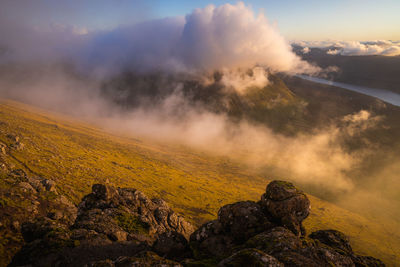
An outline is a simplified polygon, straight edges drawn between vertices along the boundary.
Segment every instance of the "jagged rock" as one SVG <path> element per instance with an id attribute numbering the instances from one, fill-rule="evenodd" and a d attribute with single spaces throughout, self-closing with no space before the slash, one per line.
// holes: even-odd
<path id="1" fill-rule="evenodd" d="M 197 231 L 193 233 L 190 239 L 191 246 L 195 248 L 195 256 L 198 258 L 202 258 L 208 255 L 212 255 L 217 258 L 220 259 L 227 257 L 232 253 L 235 246 L 244 242 L 251 237 L 257 234 L 273 227 L 275 225 L 270 222 L 267 216 L 260 205 L 251 201 L 245 201 L 223 206 L 218 213 L 218 220 L 207 223 L 201 226 Z"/>
<path id="2" fill-rule="evenodd" d="M 266 215 L 262 210 L 262 207 L 258 204 L 254 202 L 250 201 L 245 201 L 227 205 L 221 208 L 218 213 L 218 219 L 222 225 L 225 232 L 229 232 L 230 235 L 234 238 L 236 242 L 243 242 L 253 236 L 268 229 L 272 228 L 274 224 L 270 222 Z"/>
<path id="3" fill-rule="evenodd" d="M 191 224 L 184 220 L 184 218 L 178 215 L 174 212 L 172 210 L 164 200 L 158 199 L 151 199 L 152 205 L 156 207 L 153 211 L 153 215 L 157 223 L 156 223 L 154 228 L 156 229 L 157 233 L 162 233 L 171 231 L 175 231 L 180 233 L 188 239 L 194 230 L 193 226 Z M 152 221 L 152 217 L 150 215 L 148 223 L 152 226 L 155 223 Z"/>
<path id="4" fill-rule="evenodd" d="M 343 255 L 337 252 L 334 248 L 322 246 L 315 248 L 310 248 L 306 249 L 304 254 L 309 256 L 309 258 L 315 259 L 320 265 L 324 265 L 329 266 L 332 262 L 336 266 L 348 266 L 350 267 L 355 266 L 350 256 L 346 255 Z M 308 254 L 306 253 L 309 252 Z"/>
<path id="5" fill-rule="evenodd" d="M 322 243 L 327 245 L 331 247 L 342 251 L 346 253 L 352 253 L 352 249 L 349 243 L 349 241 L 347 237 L 342 233 L 336 230 L 320 230 L 310 234 L 309 237 L 313 239 L 318 240 Z"/>
<path id="6" fill-rule="evenodd" d="M 32 221 L 26 222 L 22 224 L 21 228 L 21 232 L 25 241 L 27 242 L 31 242 L 37 239 L 40 239 L 44 237 L 47 233 L 52 232 L 59 231 L 61 228 L 63 232 L 67 230 L 66 226 L 61 224 L 54 220 L 52 220 L 46 217 L 42 217 L 42 218 L 35 219 Z"/>
<path id="7" fill-rule="evenodd" d="M 32 222 L 24 223 L 21 228 L 22 235 L 27 243 L 14 257 L 9 266 L 19 266 L 29 264 L 36 266 L 53 266 L 52 263 L 56 261 L 60 257 L 58 254 L 59 250 L 66 247 L 73 247 L 74 243 L 70 239 L 69 231 L 66 226 L 58 223 L 48 218 L 41 218 Z"/>
<path id="8" fill-rule="evenodd" d="M 98 209 L 92 209 L 84 213 L 80 213 L 77 218 L 72 228 L 79 229 L 83 229 L 90 230 L 94 231 L 99 234 L 104 234 L 101 236 L 106 236 L 109 240 L 114 241 L 122 241 L 127 240 L 128 233 L 124 229 L 118 225 L 118 223 L 112 216 L 108 216 L 111 211 L 105 211 Z M 113 216 L 119 216 L 114 213 Z"/>
<path id="9" fill-rule="evenodd" d="M 348 262 L 350 258 L 355 266 L 384 266 L 383 262 L 378 259 L 372 257 L 366 256 L 359 256 L 354 254 L 349 242 L 348 238 L 342 233 L 336 230 L 320 230 L 310 234 L 309 237 L 320 242 L 329 247 L 327 248 L 320 245 L 318 249 L 319 254 L 324 256 L 325 259 L 328 258 L 328 260 L 333 257 L 335 257 L 332 261 L 337 262 L 341 261 Z M 344 259 L 342 255 L 346 256 Z M 341 256 L 336 255 L 340 254 Z"/>
<path id="10" fill-rule="evenodd" d="M 192 247 L 195 258 L 200 259 L 210 257 L 221 259 L 225 258 L 232 254 L 235 244 L 232 236 L 226 235 L 224 233 L 222 224 L 217 220 L 215 220 L 204 224 L 190 236 L 190 246 Z"/>
<path id="11" fill-rule="evenodd" d="M 259 250 L 255 249 L 244 249 L 221 261 L 218 265 L 220 267 L 240 267 L 244 266 L 261 267 L 283 267 L 285 266 L 273 257 Z"/>
<path id="12" fill-rule="evenodd" d="M 11 134 L 7 134 L 7 138 L 15 142 L 18 142 L 20 139 L 18 136 Z"/>
<path id="13" fill-rule="evenodd" d="M 118 191 L 114 188 L 113 187 L 101 184 L 94 184 L 92 188 L 92 192 L 96 198 L 103 200 L 108 201 L 114 198 L 118 195 Z"/>
<path id="14" fill-rule="evenodd" d="M 26 180 L 37 192 L 41 192 L 45 190 L 45 189 L 41 181 L 43 180 L 35 177 L 27 176 L 25 174 Z"/>
<path id="15" fill-rule="evenodd" d="M 17 142 L 11 146 L 17 150 L 23 150 L 25 146 L 24 143 L 20 142 Z"/>
<path id="16" fill-rule="evenodd" d="M 160 235 L 153 245 L 153 250 L 158 254 L 163 257 L 176 260 L 182 260 L 186 258 L 190 258 L 192 254 L 187 240 L 183 235 L 176 232 L 167 232 Z"/>
<path id="17" fill-rule="evenodd" d="M 73 229 L 71 232 L 71 239 L 74 240 L 78 241 L 80 245 L 88 247 L 89 246 L 97 247 L 100 246 L 108 245 L 112 244 L 112 242 L 108 237 L 107 235 L 100 233 L 97 232 L 93 230 L 89 230 L 81 228 L 79 229 Z"/>
<path id="18" fill-rule="evenodd" d="M 10 145 L 10 148 L 13 148 L 18 150 L 22 150 L 24 148 L 24 144 L 21 142 L 20 141 L 20 137 L 12 134 L 8 134 L 7 137 L 9 139 L 14 142 L 14 143 Z"/>
<path id="19" fill-rule="evenodd" d="M 37 192 L 36 189 L 32 187 L 32 185 L 26 182 L 20 182 L 18 185 L 19 189 L 20 187 L 22 191 L 27 192 L 34 194 L 38 193 Z"/>
<path id="20" fill-rule="evenodd" d="M 353 262 L 354 262 L 356 267 L 384 267 L 385 265 L 382 261 L 373 257 L 369 256 L 360 256 L 354 255 L 352 258 Z"/>
<path id="21" fill-rule="evenodd" d="M 309 215 L 310 209 L 310 202 L 305 194 L 291 183 L 283 181 L 274 181 L 267 185 L 266 193 L 262 195 L 261 204 L 271 214 L 275 220 L 298 235 L 304 232 L 302 225 L 302 221 Z"/>
<path id="22" fill-rule="evenodd" d="M 337 253 L 334 248 L 326 246 L 320 246 L 313 244 L 305 244 L 292 232 L 283 227 L 277 227 L 260 234 L 248 240 L 245 245 L 246 247 L 255 248 L 260 250 L 275 257 L 280 261 L 290 266 L 315 266 L 328 265 L 331 261 L 339 266 L 354 266 L 354 265 L 350 257 Z"/>
<path id="23" fill-rule="evenodd" d="M 56 183 L 54 181 L 47 179 L 43 179 L 41 182 L 41 183 L 44 187 L 46 190 L 47 191 L 55 193 L 57 193 L 56 187 Z"/>
<path id="24" fill-rule="evenodd" d="M 175 213 L 164 201 L 157 199 L 150 200 L 141 192 L 135 189 L 116 189 L 110 186 L 97 184 L 93 186 L 93 192 L 85 197 L 79 206 L 78 218 L 74 228 L 83 228 L 87 227 L 100 233 L 105 233 L 108 235 L 111 229 L 125 230 L 129 236 L 133 238 L 141 233 L 152 237 L 154 242 L 157 236 L 165 232 L 175 231 L 182 234 L 187 238 L 193 231 L 193 227 L 180 216 Z"/>
<path id="25" fill-rule="evenodd" d="M 305 256 L 298 252 L 292 251 L 285 251 L 287 252 L 282 252 L 275 255 L 276 258 L 286 266 L 295 267 L 305 267 L 303 266 L 312 267 L 331 266 L 333 265 L 325 265 L 321 263 L 319 263 Z"/>
<path id="26" fill-rule="evenodd" d="M 249 248 L 255 248 L 264 251 L 265 253 L 273 255 L 280 252 L 285 251 L 295 251 L 301 249 L 301 242 L 297 236 L 287 229 L 283 227 L 275 227 L 275 228 L 259 234 L 253 237 L 246 242 L 245 246 Z"/>
<path id="27" fill-rule="evenodd" d="M 9 175 L 14 177 L 18 179 L 26 179 L 27 177 L 27 175 L 25 171 L 21 169 L 14 169 L 10 171 Z"/>

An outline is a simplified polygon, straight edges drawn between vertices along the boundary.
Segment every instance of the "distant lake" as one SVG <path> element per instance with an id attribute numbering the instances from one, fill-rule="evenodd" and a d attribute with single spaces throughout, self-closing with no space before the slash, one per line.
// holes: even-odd
<path id="1" fill-rule="evenodd" d="M 336 82 L 319 78 L 309 76 L 305 75 L 296 75 L 297 77 L 317 83 L 329 85 L 338 87 L 356 92 L 374 97 L 375 97 L 385 102 L 392 104 L 396 106 L 400 106 L 400 94 L 390 91 L 382 89 L 371 88 L 367 87 L 353 85 L 339 82 Z"/>

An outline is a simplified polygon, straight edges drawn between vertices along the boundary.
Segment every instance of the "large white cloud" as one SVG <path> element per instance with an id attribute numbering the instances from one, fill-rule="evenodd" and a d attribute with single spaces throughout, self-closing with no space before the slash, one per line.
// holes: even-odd
<path id="1" fill-rule="evenodd" d="M 270 24 L 265 16 L 262 14 L 257 15 L 242 3 L 235 5 L 228 4 L 218 7 L 211 5 L 203 9 L 197 9 L 190 14 L 186 16 L 186 21 L 181 38 L 178 44 L 178 56 L 186 66 L 197 68 L 210 69 L 232 68 L 239 67 L 252 67 L 255 65 L 261 65 L 273 70 L 282 71 L 291 71 L 296 69 L 300 63 L 298 57 L 293 53 L 289 44 L 283 37 L 275 26 Z"/>
<path id="2" fill-rule="evenodd" d="M 130 68 L 140 71 L 153 70 L 195 72 L 211 72 L 216 70 L 233 69 L 245 69 L 257 67 L 262 67 L 272 71 L 283 71 L 296 73 L 317 71 L 316 68 L 301 60 L 293 53 L 290 45 L 279 32 L 276 26 L 268 22 L 267 18 L 262 14 L 256 14 L 247 6 L 241 2 L 235 5 L 227 4 L 218 7 L 210 5 L 202 9 L 196 9 L 185 17 L 176 17 L 149 21 L 129 26 L 122 26 L 112 30 L 91 33 L 79 31 L 73 28 L 54 27 L 45 32 L 32 29 L 25 25 L 21 28 L 25 34 L 16 34 L 4 43 L 16 54 L 22 58 L 44 60 L 72 59 L 87 69 L 96 69 L 115 72 L 123 68 Z M 12 25 L 2 25 L 9 30 Z"/>

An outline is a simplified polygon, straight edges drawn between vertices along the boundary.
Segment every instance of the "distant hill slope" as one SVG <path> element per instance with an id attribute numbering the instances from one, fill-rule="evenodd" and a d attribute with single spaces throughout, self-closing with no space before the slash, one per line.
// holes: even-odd
<path id="1" fill-rule="evenodd" d="M 218 207 L 240 200 L 258 200 L 269 178 L 258 175 L 254 171 L 224 157 L 217 157 L 178 146 L 161 144 L 149 141 L 111 135 L 92 126 L 58 115 L 15 102 L 2 100 L 0 106 L 0 140 L 1 144 L 0 171 L 1 176 L 0 185 L 0 252 L 1 258 L 0 265 L 4 265 L 9 260 L 11 255 L 21 244 L 22 240 L 18 227 L 33 214 L 26 210 L 31 204 L 22 192 L 21 184 L 16 184 L 13 177 L 24 174 L 17 170 L 21 169 L 29 175 L 56 181 L 58 191 L 67 196 L 76 205 L 84 195 L 90 193 L 91 184 L 108 182 L 114 186 L 138 188 L 150 197 L 164 198 L 178 212 L 197 226 L 203 222 L 215 218 Z M 351 243 L 357 253 L 371 255 L 382 259 L 388 264 L 393 266 L 400 261 L 400 224 L 393 222 L 382 223 L 379 219 L 371 220 L 316 198 L 309 196 L 313 205 L 310 217 L 306 223 L 306 227 L 309 231 L 318 229 L 335 228 L 349 235 Z M 47 201 L 52 201 L 52 194 L 46 196 Z M 47 212 L 45 207 L 39 212 Z"/>
<path id="2" fill-rule="evenodd" d="M 115 77 L 103 83 L 102 87 L 102 91 L 106 99 L 113 101 L 119 105 L 129 109 L 137 108 L 145 103 L 145 108 L 157 107 L 163 101 L 170 96 L 176 94 L 183 97 L 186 102 L 194 106 L 219 114 L 225 114 L 233 120 L 245 119 L 254 122 L 266 125 L 276 132 L 290 135 L 295 134 L 298 130 L 298 125 L 304 123 L 303 115 L 306 102 L 292 93 L 279 76 L 269 73 L 268 78 L 269 82 L 268 85 L 262 88 L 244 88 L 242 93 L 236 91 L 232 88 L 228 88 L 221 83 L 217 78 L 209 84 L 203 82 L 191 77 L 182 77 L 178 75 L 152 74 L 143 74 L 139 75 L 132 73 L 126 73 Z M 219 77 L 218 72 L 214 76 Z"/>
<path id="3" fill-rule="evenodd" d="M 337 81 L 357 85 L 380 89 L 391 90 L 400 94 L 400 56 L 350 56 L 332 55 L 326 54 L 327 49 L 312 48 L 310 52 L 306 54 L 297 51 L 300 56 L 307 61 L 312 62 L 323 68 L 331 66 L 337 66 L 340 70 L 336 73 L 331 74 L 331 78 Z"/>

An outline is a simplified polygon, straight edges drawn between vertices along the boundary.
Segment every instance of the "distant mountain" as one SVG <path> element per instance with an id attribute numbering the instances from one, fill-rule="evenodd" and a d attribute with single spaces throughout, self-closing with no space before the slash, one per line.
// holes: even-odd
<path id="1" fill-rule="evenodd" d="M 295 134 L 298 130 L 298 125 L 304 122 L 305 101 L 294 94 L 277 75 L 272 74 L 268 74 L 269 84 L 262 88 L 248 88 L 241 93 L 225 87 L 220 81 L 220 73 L 215 73 L 213 82 L 208 84 L 186 76 L 158 74 L 141 74 L 125 73 L 125 74 L 117 76 L 107 81 L 103 84 L 102 91 L 106 99 L 110 99 L 119 105 L 128 109 L 132 109 L 141 106 L 145 103 L 145 108 L 150 109 L 158 105 L 167 98 L 174 94 L 178 94 L 183 97 L 186 103 L 219 114 L 225 114 L 232 119 L 232 121 L 244 119 L 254 123 L 259 123 L 267 126 L 277 132 L 288 134 Z M 175 112 L 179 113 L 179 109 Z"/>
<path id="2" fill-rule="evenodd" d="M 305 60 L 311 62 L 315 63 L 322 68 L 326 68 L 330 66 L 336 66 L 339 68 L 339 72 L 330 74 L 329 77 L 335 81 L 374 88 L 390 90 L 395 92 L 400 93 L 400 56 L 353 56 L 331 55 L 326 53 L 331 48 L 311 48 L 309 53 L 304 54 L 299 47 L 294 47 L 294 51 Z"/>

